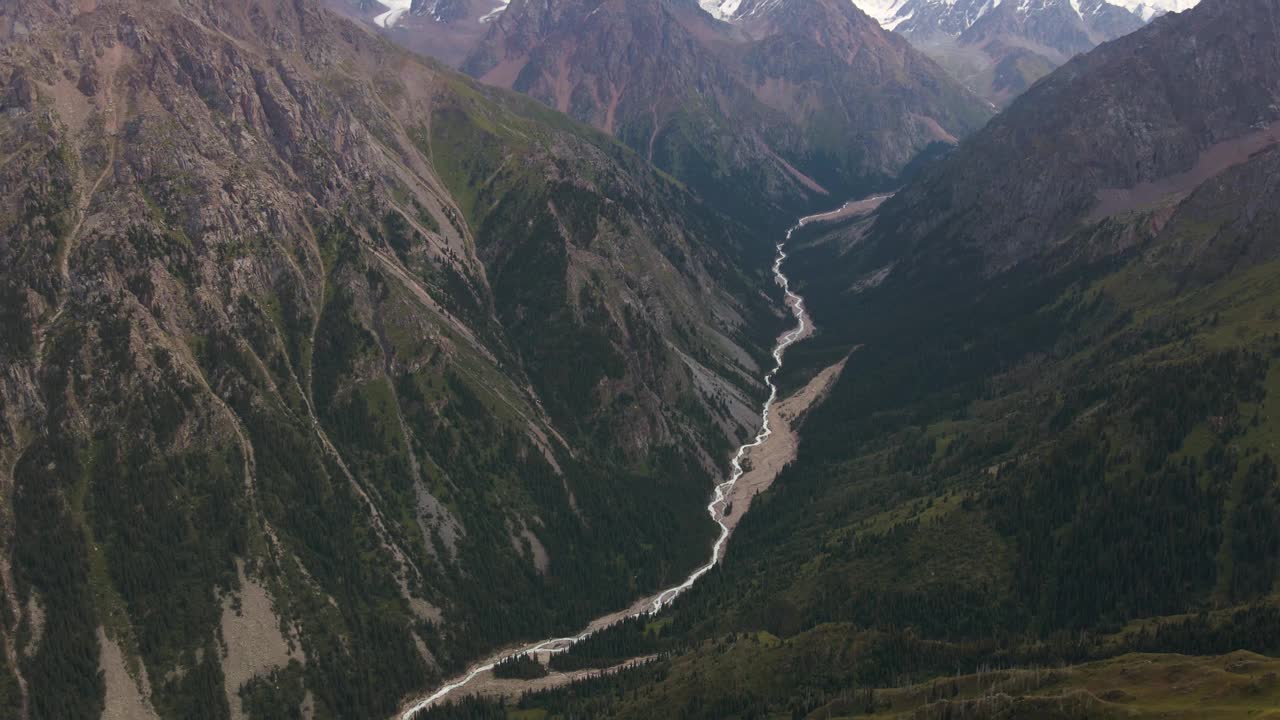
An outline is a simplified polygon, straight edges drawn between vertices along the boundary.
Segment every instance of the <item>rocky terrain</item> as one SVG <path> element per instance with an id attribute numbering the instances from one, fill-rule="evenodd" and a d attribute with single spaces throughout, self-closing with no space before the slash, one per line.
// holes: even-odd
<path id="1" fill-rule="evenodd" d="M 378 717 L 497 644 L 571 626 L 688 572 L 713 535 L 701 508 L 728 449 L 755 428 L 761 365 L 784 319 L 764 288 L 771 245 L 755 229 L 724 217 L 616 142 L 520 96 L 493 90 L 415 56 L 305 0 L 97 1 L 0 1 L 0 577 L 3 587 L 0 717 L 59 719 L 125 712 L 141 717 Z"/>
<path id="2" fill-rule="evenodd" d="M 953 254 L 971 248 L 982 254 L 989 269 L 1004 268 L 1050 249 L 1072 235 L 1083 221 L 1119 215 L 1184 197 L 1201 183 L 1272 143 L 1272 126 L 1280 117 L 1280 57 L 1265 50 L 1280 41 L 1270 2 L 1243 9 L 1229 0 L 1220 0 L 1182 16 L 1163 16 L 1142 30 L 1074 60 L 1037 85 L 952 156 L 933 167 L 883 206 L 876 233 L 895 247 L 939 241 Z M 1165 192 L 1142 192 L 1163 179 Z"/>
<path id="3" fill-rule="evenodd" d="M 969 86 L 1002 107 L 1027 89 L 1031 84 L 1076 55 L 1132 32 L 1157 15 L 1189 9 L 1195 5 L 1194 0 L 1152 0 L 1146 3 L 1135 0 L 1034 0 L 1019 2 L 995 0 L 853 0 L 885 27 L 904 35 Z"/>
<path id="4" fill-rule="evenodd" d="M 456 46 L 483 24 L 487 31 L 460 63 L 462 69 L 489 84 L 518 90 L 613 136 L 719 208 L 743 220 L 783 228 L 802 211 L 829 206 L 857 193 L 892 187 L 922 149 L 953 142 L 981 126 L 991 110 L 901 38 L 886 32 L 845 0 L 813 0 L 805 3 L 744 5 L 734 13 L 712 17 L 693 0 L 516 0 L 484 24 L 472 18 L 428 23 L 408 19 L 390 35 L 398 41 L 450 61 L 457 56 Z"/>
<path id="5" fill-rule="evenodd" d="M 453 67 L 458 66 L 489 29 L 491 22 L 503 12 L 508 0 L 391 0 L 391 5 L 385 5 L 377 0 L 327 0 L 328 7 L 359 22 L 372 24 L 405 48 L 437 59 Z M 386 15 L 394 4 L 398 11 L 393 17 Z"/>

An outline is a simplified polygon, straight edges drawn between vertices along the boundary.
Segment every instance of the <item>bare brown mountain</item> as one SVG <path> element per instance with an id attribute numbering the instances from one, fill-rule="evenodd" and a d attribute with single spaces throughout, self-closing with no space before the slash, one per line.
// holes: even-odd
<path id="1" fill-rule="evenodd" d="M 982 125 L 990 111 L 908 43 L 887 32 L 844 0 L 815 0 L 725 20 L 714 19 L 693 0 L 515 0 L 491 21 L 487 33 L 462 64 L 464 70 L 488 83 L 517 90 L 611 134 L 717 206 L 757 223 L 783 224 L 800 209 L 833 202 L 848 195 L 892 185 L 914 157 L 934 142 L 949 143 Z M 476 23 L 436 23 L 466 31 Z M 413 32 L 410 22 L 392 36 Z"/>
<path id="2" fill-rule="evenodd" d="M 1164 15 L 1142 30 L 1074 60 L 1037 85 L 944 162 L 933 167 L 883 208 L 877 231 L 898 247 L 944 239 L 948 247 L 974 247 L 991 267 L 1005 267 L 1056 246 L 1083 224 L 1183 197 L 1200 184 L 1275 141 L 1280 113 L 1280 55 L 1270 48 L 1280 46 L 1280 24 L 1275 1 L 1212 0 L 1179 16 Z"/>
<path id="3" fill-rule="evenodd" d="M 883 25 L 903 35 L 979 93 L 1003 107 L 1038 79 L 1075 56 L 1140 28 L 1149 17 L 1146 10 L 1107 0 L 1021 0 L 1015 3 L 998 0 L 852 0 L 876 16 Z"/>

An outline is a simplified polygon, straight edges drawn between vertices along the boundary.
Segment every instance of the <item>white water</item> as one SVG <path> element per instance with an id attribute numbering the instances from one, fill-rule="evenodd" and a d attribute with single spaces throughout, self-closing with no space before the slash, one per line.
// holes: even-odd
<path id="1" fill-rule="evenodd" d="M 780 270 L 787 256 L 785 248 L 795 230 L 801 227 L 812 218 L 821 216 L 812 216 L 801 220 L 787 232 L 784 241 L 776 245 L 777 254 L 773 267 L 775 280 L 785 292 L 785 303 L 791 310 L 797 321 L 797 327 L 780 338 L 772 353 L 776 365 L 763 379 L 771 392 L 762 407 L 761 428 L 753 441 L 740 447 L 731 462 L 732 471 L 728 480 L 716 486 L 712 500 L 707 507 L 708 512 L 720 528 L 720 533 L 712 548 L 712 554 L 708 563 L 694 571 L 683 583 L 660 593 L 651 602 L 649 613 L 657 613 L 688 589 L 720 561 L 731 530 L 724 521 L 724 507 L 733 488 L 745 472 L 742 463 L 748 451 L 763 444 L 772 434 L 769 419 L 769 412 L 778 395 L 774 379 L 782 367 L 785 350 L 803 337 L 808 329 L 807 318 L 803 298 L 789 289 L 789 278 Z"/>
<path id="2" fill-rule="evenodd" d="M 769 421 L 769 411 L 779 395 L 774 379 L 782 367 L 784 352 L 792 345 L 804 337 L 809 328 L 803 297 L 790 290 L 789 279 L 781 270 L 786 257 L 785 247 L 796 230 L 811 222 L 837 215 L 837 211 L 802 218 L 786 234 L 784 241 L 776 245 L 777 255 L 772 268 L 776 281 L 785 292 L 785 303 L 796 319 L 798 326 L 780 337 L 772 352 L 775 365 L 763 378 L 770 391 L 762 409 L 760 430 L 752 441 L 740 447 L 731 462 L 730 478 L 716 486 L 707 511 L 720 528 L 720 533 L 712 548 L 711 558 L 706 564 L 693 571 L 682 583 L 659 593 L 650 600 L 636 606 L 642 608 L 619 619 L 658 613 L 691 587 L 721 560 L 731 530 L 724 520 L 724 507 L 733 488 L 744 473 L 742 462 L 749 450 L 763 444 L 772 434 Z M 491 659 L 470 669 L 465 675 L 441 687 L 429 696 L 414 703 L 400 714 L 400 720 L 411 720 L 415 714 L 446 698 L 501 662 L 521 655 L 545 653 L 556 654 L 564 652 L 597 631 L 592 625 L 580 634 L 572 637 L 546 640 Z"/>

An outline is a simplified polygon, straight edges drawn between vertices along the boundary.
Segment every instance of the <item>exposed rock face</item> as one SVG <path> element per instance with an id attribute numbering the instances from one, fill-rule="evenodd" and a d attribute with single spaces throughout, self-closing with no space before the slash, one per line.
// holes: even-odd
<path id="1" fill-rule="evenodd" d="M 1072 57 L 1135 30 L 1156 15 L 1193 6 L 1194 2 L 1170 2 L 1159 7 L 1104 0 L 885 0 L 853 0 L 887 28 L 891 28 L 909 38 L 918 47 L 926 51 L 972 88 L 1003 106 L 1037 80 Z"/>
<path id="2" fill-rule="evenodd" d="M 378 21 L 390 7 L 377 0 L 319 0 L 330 8 L 357 21 L 369 23 L 387 34 L 403 47 L 437 59 L 451 66 L 457 67 L 488 30 L 492 20 L 501 15 L 509 0 L 390 0 L 400 11 L 393 19 L 385 20 L 391 26 L 383 27 Z"/>
<path id="3" fill-rule="evenodd" d="M 745 5 L 721 23 L 688 0 L 514 0 L 462 67 L 488 83 L 514 88 L 610 133 L 720 206 L 773 223 L 807 205 L 887 184 L 928 144 L 963 136 L 984 121 L 987 111 L 931 62 L 842 0 L 816 0 L 799 4 Z"/>
<path id="4" fill-rule="evenodd" d="M 759 367 L 781 321 L 765 295 L 767 243 L 755 230 L 724 217 L 611 141 L 514 94 L 494 90 L 420 60 L 305 0 L 36 2 L 0 2 L 7 34 L 0 49 L 0 466 L 5 616 L 4 717 L 98 717 L 104 700 L 99 658 L 120 653 L 144 704 L 163 717 L 271 716 L 306 703 L 321 717 L 376 717 L 493 645 L 569 626 L 677 576 L 699 559 L 711 530 L 702 510 L 710 480 L 760 392 Z M 221 666 L 244 642 L 226 637 L 228 604 L 252 596 L 259 622 L 278 622 L 289 652 L 236 675 Z M 112 661 L 112 693 L 126 686 Z M 113 645 L 102 653 L 98 628 Z"/>
<path id="5" fill-rule="evenodd" d="M 950 245 L 976 248 L 992 267 L 1004 267 L 1051 247 L 1104 205 L 1101 189 L 1138 189 L 1160 179 L 1185 177 L 1182 188 L 1175 181 L 1165 194 L 1183 195 L 1230 164 L 1245 159 L 1232 149 L 1262 137 L 1280 118 L 1280 56 L 1258 49 L 1280 46 L 1280 8 L 1275 1 L 1214 0 L 1181 15 L 1160 17 L 1146 28 L 1070 62 L 1036 86 L 944 162 L 938 164 L 883 207 L 877 231 L 899 243 L 924 243 L 945 237 Z M 1135 208 L 1120 202 L 1105 210 L 1108 215 Z"/>
<path id="6" fill-rule="evenodd" d="M 1018 38 L 1059 53 L 1058 57 L 1068 58 L 1091 49 L 1102 41 L 1109 40 L 1137 29 L 1143 25 L 1138 18 L 1125 10 L 1101 0 L 1090 0 L 1080 3 L 1069 0 L 1033 0 L 1032 2 L 1002 3 L 983 14 L 959 35 L 960 43 L 981 46 L 1001 38 Z"/>
<path id="7" fill-rule="evenodd" d="M 426 15 L 440 22 L 446 22 L 456 20 L 466 16 L 469 6 L 467 0 L 413 0 L 410 7 L 410 14 L 421 16 Z"/>

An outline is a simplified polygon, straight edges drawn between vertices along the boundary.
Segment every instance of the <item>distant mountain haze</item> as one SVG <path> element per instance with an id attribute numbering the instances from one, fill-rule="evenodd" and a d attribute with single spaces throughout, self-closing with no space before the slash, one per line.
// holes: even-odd
<path id="1" fill-rule="evenodd" d="M 434 51 L 486 83 L 519 91 L 615 137 L 720 209 L 771 223 L 855 194 L 890 188 L 915 156 L 935 143 L 950 144 L 981 126 L 992 113 L 989 107 L 898 36 L 885 31 L 846 0 L 746 3 L 731 13 L 708 14 L 693 0 L 515 0 L 496 13 L 492 3 L 472 1 L 448 5 L 420 3 L 391 30 L 391 37 L 411 48 Z M 474 43 L 464 55 L 453 48 L 462 41 Z"/>
<path id="2" fill-rule="evenodd" d="M 964 0 L 852 0 L 883 26 L 905 36 L 972 88 L 1002 106 L 1022 92 L 1036 80 L 1075 55 L 1133 31 L 1158 15 L 1194 8 L 1195 0 Z"/>

